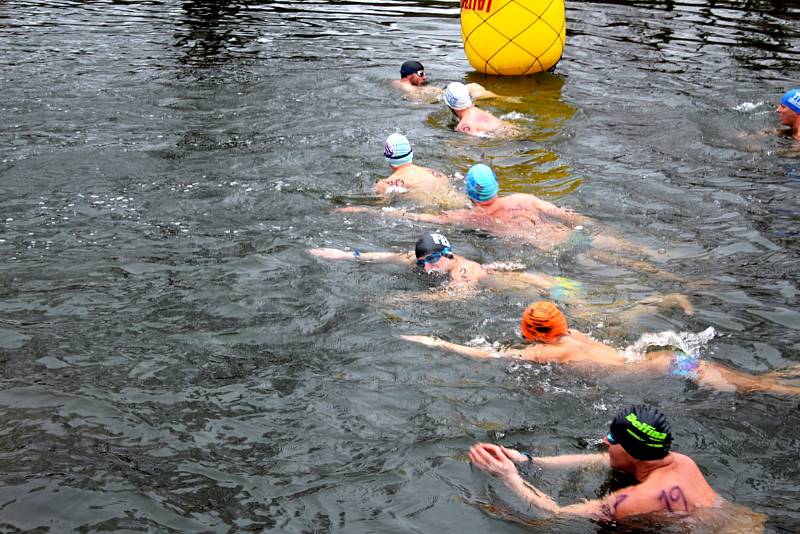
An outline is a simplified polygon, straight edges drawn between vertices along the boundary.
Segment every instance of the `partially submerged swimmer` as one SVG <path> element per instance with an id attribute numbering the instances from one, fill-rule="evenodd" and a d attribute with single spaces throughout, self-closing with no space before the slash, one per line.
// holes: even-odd
<path id="1" fill-rule="evenodd" d="M 420 204 L 444 206 L 464 205 L 463 197 L 454 190 L 447 176 L 440 172 L 429 168 L 418 166 L 413 163 L 414 152 L 407 138 L 402 134 L 394 133 L 387 138 L 384 145 L 384 156 L 393 173 L 387 178 L 377 181 L 373 187 L 375 193 L 388 198 L 398 196 Z"/>
<path id="2" fill-rule="evenodd" d="M 580 298 L 583 291 L 581 282 L 560 276 L 553 276 L 543 273 L 519 272 L 502 270 L 491 265 L 483 265 L 455 253 L 447 237 L 439 233 L 429 233 L 420 237 L 416 243 L 414 251 L 405 253 L 348 251 L 330 248 L 316 248 L 308 250 L 310 254 L 329 259 L 355 259 L 361 261 L 390 262 L 405 264 L 415 264 L 429 274 L 441 274 L 449 280 L 444 289 L 449 297 L 470 297 L 480 285 L 495 290 L 535 291 L 554 300 L 568 302 L 577 308 L 576 314 L 584 318 L 594 316 L 599 312 Z M 693 306 L 683 294 L 668 294 L 629 304 L 621 316 L 623 323 L 633 322 L 638 316 L 653 310 L 679 307 L 688 315 L 693 314 Z M 424 293 L 429 298 L 442 299 L 442 294 Z"/>
<path id="3" fill-rule="evenodd" d="M 502 197 L 498 197 L 499 187 L 496 176 L 490 168 L 483 164 L 475 164 L 469 170 L 466 177 L 466 193 L 472 204 L 472 208 L 451 210 L 435 214 L 413 213 L 401 210 L 384 212 L 390 216 L 440 224 L 456 224 L 483 229 L 501 236 L 519 237 L 544 250 L 564 242 L 571 237 L 578 224 L 589 220 L 530 194 L 518 193 Z M 336 209 L 343 212 L 367 212 L 375 210 L 364 207 L 347 207 Z"/>
<path id="4" fill-rule="evenodd" d="M 620 256 L 619 252 L 655 256 L 657 252 L 629 243 L 606 230 L 595 230 L 593 220 L 526 193 L 516 193 L 502 197 L 498 196 L 499 187 L 496 175 L 486 164 L 475 164 L 469 170 L 466 177 L 466 192 L 472 208 L 447 210 L 437 214 L 420 213 L 386 209 L 380 211 L 373 208 L 353 206 L 335 209 L 341 212 L 377 212 L 393 217 L 442 225 L 455 224 L 483 230 L 500 237 L 506 237 L 530 244 L 542 251 L 556 255 L 585 253 L 593 259 L 605 264 L 626 267 L 664 279 L 675 280 L 680 279 L 675 274 L 664 271 L 646 261 Z"/>
<path id="5" fill-rule="evenodd" d="M 800 142 L 800 88 L 796 88 L 785 93 L 782 97 L 779 105 L 776 110 L 778 114 L 781 125 L 786 128 L 779 130 L 779 134 L 791 137 Z"/>
<path id="6" fill-rule="evenodd" d="M 424 67 L 419 61 L 413 60 L 408 60 L 401 65 L 400 72 L 400 79 L 392 81 L 392 85 L 401 90 L 409 97 L 418 100 L 432 103 L 442 97 L 444 89 L 437 87 L 428 86 L 429 79 L 426 71 Z M 498 98 L 499 96 L 476 83 L 471 83 L 466 85 L 467 89 L 472 100 Z"/>
<path id="7" fill-rule="evenodd" d="M 702 520 L 720 524 L 719 532 L 762 532 L 766 516 L 742 507 L 737 511 L 737 516 L 724 524 L 714 518 L 714 511 L 726 513 L 726 502 L 710 486 L 695 462 L 688 456 L 671 451 L 672 438 L 671 427 L 664 414 L 656 408 L 648 405 L 633 405 L 618 412 L 602 441 L 608 452 L 592 454 L 574 454 L 546 457 L 536 456 L 492 443 L 477 443 L 471 447 L 468 456 L 472 464 L 487 473 L 502 480 L 506 486 L 528 505 L 544 513 L 576 515 L 602 521 L 612 521 L 634 516 L 657 513 L 660 517 L 671 521 L 696 515 Z M 515 464 L 530 464 L 539 468 L 579 468 L 604 467 L 628 473 L 636 479 L 636 483 L 601 497 L 569 505 L 559 505 L 557 501 L 522 478 Z"/>
<path id="8" fill-rule="evenodd" d="M 476 288 L 479 283 L 488 278 L 504 279 L 513 278 L 520 284 L 562 295 L 575 292 L 580 288 L 580 283 L 561 277 L 553 277 L 543 273 L 501 272 L 489 266 L 480 264 L 454 253 L 448 238 L 440 233 L 429 233 L 420 237 L 416 243 L 414 251 L 405 253 L 375 252 L 348 252 L 340 249 L 322 248 L 310 249 L 309 254 L 330 259 L 357 259 L 363 261 L 393 262 L 408 264 L 415 264 L 429 274 L 437 273 L 446 276 L 449 280 L 449 288 L 458 291 L 469 291 Z"/>
<path id="9" fill-rule="evenodd" d="M 723 391 L 736 391 L 747 393 L 758 391 L 800 395 L 800 387 L 783 384 L 776 378 L 780 374 L 775 372 L 757 376 L 742 373 L 712 362 L 701 360 L 697 354 L 686 354 L 679 350 L 659 350 L 647 353 L 644 359 L 633 362 L 612 347 L 596 340 L 585 334 L 569 328 L 566 319 L 559 309 L 550 302 L 540 301 L 530 305 L 522 314 L 521 331 L 524 338 L 534 343 L 522 349 L 506 348 L 496 351 L 456 344 L 428 336 L 400 336 L 404 339 L 470 357 L 481 358 L 510 357 L 541 363 L 553 362 L 579 367 L 601 366 L 619 369 L 626 372 L 646 372 L 669 375 L 690 380 Z"/>
<path id="10" fill-rule="evenodd" d="M 459 82 L 452 82 L 446 88 L 444 94 L 444 100 L 451 111 L 459 121 L 455 128 L 456 131 L 471 135 L 511 136 L 520 134 L 520 130 L 512 124 L 497 118 L 491 114 L 474 106 L 470 90 L 463 84 Z"/>

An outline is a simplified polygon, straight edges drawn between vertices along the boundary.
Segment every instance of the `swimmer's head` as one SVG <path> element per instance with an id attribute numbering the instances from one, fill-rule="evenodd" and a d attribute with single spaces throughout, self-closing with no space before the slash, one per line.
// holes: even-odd
<path id="1" fill-rule="evenodd" d="M 781 100 L 781 104 L 785 106 L 796 113 L 800 114 L 800 88 L 796 88 L 787 92 L 782 96 Z"/>
<path id="2" fill-rule="evenodd" d="M 462 110 L 472 106 L 472 101 L 468 90 L 466 86 L 459 82 L 453 82 L 447 85 L 444 95 L 444 99 L 449 108 L 456 110 Z"/>
<path id="3" fill-rule="evenodd" d="M 401 65 L 400 74 L 400 78 L 403 80 L 408 80 L 412 86 L 423 86 L 427 81 L 427 77 L 423 66 L 419 61 L 413 60 L 408 60 Z"/>
<path id="4" fill-rule="evenodd" d="M 553 303 L 545 301 L 539 301 L 528 306 L 523 313 L 521 324 L 521 331 L 524 337 L 529 340 L 544 343 L 552 343 L 557 341 L 561 337 L 568 334 L 568 325 L 566 319 L 563 314 Z"/>
<path id="5" fill-rule="evenodd" d="M 449 241 L 444 235 L 436 233 L 425 234 L 419 238 L 415 246 L 415 254 L 417 261 L 417 265 L 421 266 L 428 270 L 427 266 L 437 264 L 442 256 L 452 259 L 453 255 Z"/>
<path id="6" fill-rule="evenodd" d="M 420 71 L 424 71 L 424 67 L 419 61 L 413 60 L 409 60 L 404 62 L 401 66 L 400 71 L 400 75 L 401 79 L 407 77 Z"/>
<path id="7" fill-rule="evenodd" d="M 646 405 L 633 405 L 621 410 L 612 421 L 606 440 L 609 445 L 619 444 L 634 459 L 644 461 L 661 459 L 669 453 L 672 441 L 670 425 L 665 415 L 659 409 Z"/>
<path id="8" fill-rule="evenodd" d="M 484 164 L 476 164 L 471 167 L 467 173 L 466 180 L 466 191 L 469 198 L 474 201 L 479 202 L 484 202 L 490 200 L 497 195 L 499 188 L 496 176 L 490 167 Z"/>
<path id="9" fill-rule="evenodd" d="M 413 162 L 413 151 L 407 138 L 403 134 L 393 133 L 386 139 L 384 147 L 384 155 L 388 164 L 394 167 L 398 167 Z"/>

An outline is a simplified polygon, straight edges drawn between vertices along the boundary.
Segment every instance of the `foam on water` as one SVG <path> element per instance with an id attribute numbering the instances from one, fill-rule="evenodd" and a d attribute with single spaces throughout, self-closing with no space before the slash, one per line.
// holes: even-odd
<path id="1" fill-rule="evenodd" d="M 643 335 L 635 342 L 624 349 L 622 353 L 628 361 L 637 361 L 642 359 L 646 350 L 650 347 L 673 347 L 679 349 L 687 354 L 696 354 L 707 345 L 710 340 L 717 334 L 713 327 L 709 327 L 701 332 L 695 333 L 686 331 L 682 332 L 666 331 L 655 333 L 647 333 Z"/>

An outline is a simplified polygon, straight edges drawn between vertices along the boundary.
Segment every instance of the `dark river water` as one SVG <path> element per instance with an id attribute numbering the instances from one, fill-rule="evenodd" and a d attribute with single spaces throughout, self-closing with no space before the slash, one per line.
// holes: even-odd
<path id="1" fill-rule="evenodd" d="M 576 259 L 557 259 L 479 232 L 445 228 L 457 251 L 480 262 L 511 261 L 596 288 L 600 320 L 570 316 L 575 326 L 622 348 L 646 332 L 718 330 L 705 357 L 753 374 L 800 363 L 798 268 L 800 260 L 800 155 L 792 142 L 773 135 L 778 97 L 800 81 L 800 6 L 775 0 L 568 2 L 568 45 L 555 73 L 520 79 L 488 79 L 473 73 L 462 52 L 457 1 L 188 1 L 42 2 L 9 0 L 0 3 L 0 523 L 1 531 L 349 532 L 590 532 L 602 527 L 583 519 L 548 519 L 523 505 L 499 483 L 467 465 L 465 453 L 472 442 L 493 440 L 544 454 L 599 451 L 599 439 L 619 406 L 642 401 L 658 405 L 672 418 L 676 450 L 692 456 L 721 496 L 769 516 L 769 532 L 800 532 L 800 397 L 720 392 L 665 376 L 586 374 L 560 367 L 471 360 L 404 342 L 400 334 L 438 334 L 461 344 L 477 338 L 518 344 L 519 314 L 537 293 L 484 291 L 467 300 L 408 298 L 435 285 L 418 272 L 397 266 L 326 260 L 308 255 L 310 246 L 408 251 L 419 235 L 437 226 L 332 210 L 346 203 L 367 203 L 372 182 L 389 174 L 381 152 L 387 134 L 400 130 L 412 140 L 417 163 L 460 176 L 477 160 L 494 166 L 504 191 L 529 192 L 591 216 L 634 242 L 661 250 L 660 265 L 684 279 L 678 282 Z M 459 137 L 444 106 L 403 100 L 389 84 L 406 58 L 421 59 L 435 84 L 472 80 L 514 100 L 481 105 L 527 130 L 523 140 Z M 597 496 L 603 473 L 527 473 L 563 504 Z M 655 310 L 622 327 L 610 302 L 630 302 L 668 291 L 688 294 L 696 314 Z"/>

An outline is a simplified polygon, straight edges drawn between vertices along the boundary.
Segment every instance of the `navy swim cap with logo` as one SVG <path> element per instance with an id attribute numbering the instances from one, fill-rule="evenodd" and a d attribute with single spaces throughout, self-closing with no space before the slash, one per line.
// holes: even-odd
<path id="1" fill-rule="evenodd" d="M 665 415 L 656 408 L 646 405 L 633 405 L 620 411 L 610 425 L 609 442 L 620 444 L 629 455 L 638 460 L 644 461 L 661 459 L 668 454 L 672 442 L 671 429 Z"/>
<path id="2" fill-rule="evenodd" d="M 452 258 L 452 252 L 449 241 L 444 235 L 436 233 L 425 234 L 416 242 L 415 253 L 417 259 L 423 258 L 433 253 L 438 253 L 448 258 Z"/>
<path id="3" fill-rule="evenodd" d="M 419 71 L 424 71 L 424 67 L 419 61 L 413 60 L 409 60 L 404 62 L 401 66 L 400 73 L 400 77 L 404 78 Z"/>

